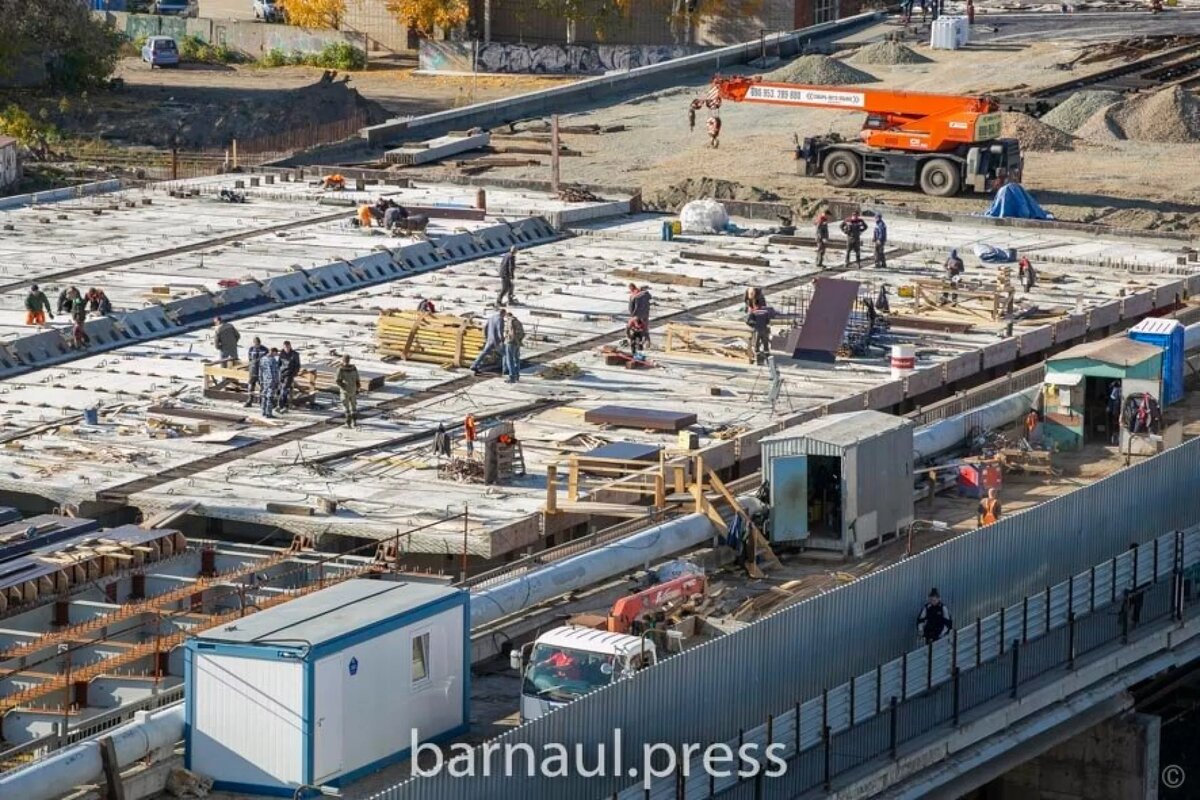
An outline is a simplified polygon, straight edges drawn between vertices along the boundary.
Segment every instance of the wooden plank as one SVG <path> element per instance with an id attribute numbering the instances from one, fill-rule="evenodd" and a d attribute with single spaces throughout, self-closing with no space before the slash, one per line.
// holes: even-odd
<path id="1" fill-rule="evenodd" d="M 695 251 L 685 251 L 680 254 L 683 259 L 753 266 L 768 267 L 772 265 L 767 258 Z"/>
<path id="2" fill-rule="evenodd" d="M 704 278 L 657 271 L 636 269 L 615 269 L 611 274 L 615 277 L 635 281 L 649 281 L 647 282 L 698 288 L 702 288 L 705 284 Z"/>
<path id="3" fill-rule="evenodd" d="M 187 419 L 232 423 L 242 423 L 246 421 L 246 414 L 174 407 L 155 405 L 146 410 L 148 415 L 172 416 Z"/>
<path id="4" fill-rule="evenodd" d="M 575 502 L 557 503 L 558 512 L 573 513 L 594 516 L 613 516 L 639 518 L 648 515 L 654 510 L 648 506 L 595 502 L 583 502 Z"/>
<path id="5" fill-rule="evenodd" d="M 315 509 L 308 506 L 293 504 L 268 502 L 265 507 L 267 512 L 272 513 L 296 516 L 311 516 L 315 514 Z"/>
<path id="6" fill-rule="evenodd" d="M 585 412 L 584 421 L 589 423 L 675 432 L 696 424 L 698 416 L 693 413 L 610 405 L 606 405 Z"/>

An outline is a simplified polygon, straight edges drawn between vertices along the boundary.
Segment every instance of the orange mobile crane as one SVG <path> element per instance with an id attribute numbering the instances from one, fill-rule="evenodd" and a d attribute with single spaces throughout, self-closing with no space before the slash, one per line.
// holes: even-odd
<path id="1" fill-rule="evenodd" d="M 692 103 L 715 108 L 725 101 L 861 111 L 867 114 L 858 142 L 848 141 L 834 134 L 797 139 L 796 158 L 804 162 L 804 175 L 824 175 L 828 184 L 846 189 L 865 182 L 903 186 L 919 186 L 926 194 L 943 197 L 956 195 L 965 188 L 983 193 L 1011 180 L 1020 180 L 1022 160 L 1018 141 L 1000 138 L 1001 120 L 997 103 L 990 98 L 845 87 L 835 87 L 766 82 L 757 77 L 714 77 L 707 100 Z"/>

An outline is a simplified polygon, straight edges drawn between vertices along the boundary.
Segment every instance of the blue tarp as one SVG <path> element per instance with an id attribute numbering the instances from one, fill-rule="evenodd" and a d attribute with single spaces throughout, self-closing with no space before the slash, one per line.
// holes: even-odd
<path id="1" fill-rule="evenodd" d="M 1053 215 L 1042 209 L 1035 199 L 1019 184 L 1009 183 L 1001 187 L 997 192 L 989 209 L 984 212 L 984 216 L 1003 218 L 1045 219 L 1054 219 Z"/>

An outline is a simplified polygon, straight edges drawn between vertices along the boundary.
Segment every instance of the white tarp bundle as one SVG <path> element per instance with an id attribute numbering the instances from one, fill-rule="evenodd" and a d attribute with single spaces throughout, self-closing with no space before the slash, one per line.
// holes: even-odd
<path id="1" fill-rule="evenodd" d="M 719 202 L 709 199 L 699 199 L 687 203 L 681 210 L 680 215 L 681 227 L 684 232 L 699 233 L 711 233 L 724 231 L 729 221 L 728 215 L 724 207 Z"/>

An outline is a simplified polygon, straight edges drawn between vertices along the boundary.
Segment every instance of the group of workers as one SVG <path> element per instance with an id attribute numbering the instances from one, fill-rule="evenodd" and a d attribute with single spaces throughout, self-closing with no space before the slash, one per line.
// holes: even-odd
<path id="1" fill-rule="evenodd" d="M 389 232 L 407 232 L 425 229 L 429 219 L 423 215 L 412 215 L 404 206 L 389 198 L 381 197 L 371 204 L 363 204 L 358 207 L 355 222 L 360 228 L 380 227 Z"/>
<path id="2" fill-rule="evenodd" d="M 247 398 L 244 406 L 251 408 L 257 400 L 264 418 L 273 418 L 276 412 L 285 412 L 290 409 L 294 394 L 295 382 L 301 371 L 301 356 L 286 339 L 279 348 L 265 346 L 260 337 L 255 336 L 247 352 Z M 345 427 L 358 427 L 357 397 L 359 390 L 359 374 L 348 355 L 343 355 L 335 375 L 335 384 L 338 389 L 344 413 Z M 222 362 L 239 363 L 240 333 L 233 324 L 218 317 L 214 319 L 213 343 Z"/>
<path id="3" fill-rule="evenodd" d="M 83 294 L 75 287 L 62 288 L 58 296 L 56 305 L 53 311 L 46 293 L 36 284 L 32 284 L 24 302 L 27 325 L 44 326 L 48 318 L 53 319 L 56 313 L 69 317 L 72 321 L 72 343 L 77 349 L 86 347 L 92 343 L 84 327 L 89 313 L 104 316 L 112 314 L 113 307 L 103 290 L 93 287 Z"/>
<path id="4" fill-rule="evenodd" d="M 839 227 L 846 239 L 844 267 L 849 268 L 852 255 L 857 268 L 862 268 L 862 237 L 870 227 L 858 212 L 854 212 L 842 220 Z M 830 220 L 829 212 L 822 210 L 814 220 L 817 261 L 817 269 L 825 269 L 824 261 L 830 238 L 829 224 Z M 877 212 L 872 234 L 874 261 L 874 267 L 878 269 L 886 269 L 886 257 L 885 252 L 888 234 L 887 227 L 882 215 Z"/>

